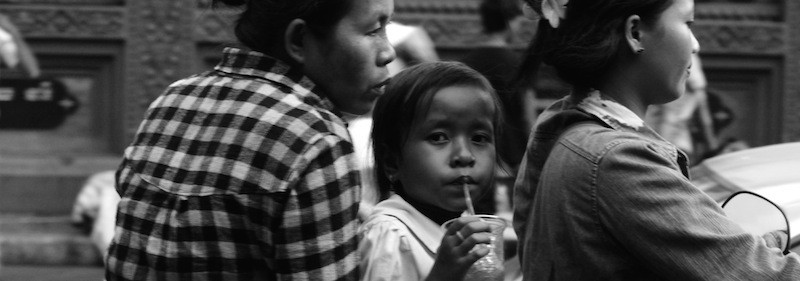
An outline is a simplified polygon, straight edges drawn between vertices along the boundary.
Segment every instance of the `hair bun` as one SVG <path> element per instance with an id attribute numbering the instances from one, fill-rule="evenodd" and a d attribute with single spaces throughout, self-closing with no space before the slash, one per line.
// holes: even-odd
<path id="1" fill-rule="evenodd" d="M 233 7 L 238 6 L 244 5 L 246 4 L 248 0 L 212 0 L 212 4 L 214 5 L 218 5 L 220 3 Z"/>

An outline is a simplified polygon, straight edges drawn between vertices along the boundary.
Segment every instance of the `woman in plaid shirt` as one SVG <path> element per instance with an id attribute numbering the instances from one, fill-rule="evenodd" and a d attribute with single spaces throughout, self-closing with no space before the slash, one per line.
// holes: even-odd
<path id="1" fill-rule="evenodd" d="M 357 280 L 359 276 L 357 250 L 357 214 L 360 195 L 360 181 L 351 141 L 342 118 L 344 114 L 362 114 L 368 111 L 388 79 L 387 64 L 395 58 L 395 52 L 386 39 L 385 28 L 393 11 L 393 0 L 213 0 L 214 4 L 244 7 L 234 30 L 244 48 L 225 48 L 222 60 L 214 69 L 173 83 L 150 107 L 117 172 L 117 190 L 121 195 L 114 239 L 107 260 L 106 280 Z"/>

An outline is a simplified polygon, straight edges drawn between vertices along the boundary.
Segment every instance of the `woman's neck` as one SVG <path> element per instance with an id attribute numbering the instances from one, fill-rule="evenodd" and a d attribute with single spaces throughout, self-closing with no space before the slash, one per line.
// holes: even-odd
<path id="1" fill-rule="evenodd" d="M 641 93 L 638 93 L 636 89 L 630 87 L 631 83 L 615 83 L 607 83 L 598 89 L 602 95 L 609 97 L 616 102 L 624 106 L 630 110 L 640 118 L 644 118 L 647 108 L 647 104 L 642 100 Z"/>
<path id="2" fill-rule="evenodd" d="M 460 216 L 462 212 L 454 212 L 443 209 L 439 207 L 415 200 L 410 196 L 406 196 L 402 194 L 398 193 L 405 200 L 416 209 L 421 213 L 433 221 L 440 225 L 449 220 Z"/>

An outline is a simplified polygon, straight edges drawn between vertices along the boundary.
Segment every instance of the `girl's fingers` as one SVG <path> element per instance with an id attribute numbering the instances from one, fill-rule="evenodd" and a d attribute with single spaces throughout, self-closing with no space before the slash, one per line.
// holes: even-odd
<path id="1" fill-rule="evenodd" d="M 488 233 L 492 230 L 490 226 L 487 222 L 483 221 L 472 221 L 463 226 L 459 231 L 466 236 L 466 234 L 481 233 Z"/>
<path id="2" fill-rule="evenodd" d="M 457 231 L 461 230 L 466 226 L 474 222 L 482 222 L 480 218 L 476 217 L 461 217 L 453 221 L 447 226 L 446 235 L 454 235 Z M 472 233 L 473 232 L 468 232 L 466 233 L 462 233 L 462 235 L 466 237 L 468 235 Z"/>
<path id="3" fill-rule="evenodd" d="M 485 232 L 480 232 L 478 233 L 474 233 L 466 237 L 461 242 L 456 248 L 457 252 L 462 256 L 467 254 L 471 252 L 477 246 L 486 247 L 491 241 L 491 233 Z"/>
<path id="4" fill-rule="evenodd" d="M 483 257 L 489 254 L 490 250 L 487 244 L 479 244 L 474 247 L 468 253 L 468 258 L 470 258 L 471 262 L 474 262 Z"/>
<path id="5" fill-rule="evenodd" d="M 490 232 L 491 229 L 488 223 L 484 222 L 477 218 L 471 217 L 464 217 L 458 220 L 457 220 L 449 226 L 445 234 L 446 235 L 454 235 L 462 240 L 467 240 L 465 239 L 475 233 Z"/>

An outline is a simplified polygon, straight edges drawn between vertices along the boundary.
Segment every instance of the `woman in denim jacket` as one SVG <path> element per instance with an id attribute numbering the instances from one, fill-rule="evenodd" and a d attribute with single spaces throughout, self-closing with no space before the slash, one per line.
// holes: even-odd
<path id="1" fill-rule="evenodd" d="M 573 92 L 547 109 L 540 117 L 532 135 L 515 184 L 515 203 L 514 226 L 520 240 L 519 249 L 525 280 L 800 280 L 800 256 L 793 253 L 784 256 L 776 238 L 753 236 L 728 219 L 718 205 L 689 181 L 686 156 L 643 123 L 642 118 L 648 105 L 670 102 L 684 93 L 686 79 L 691 71 L 691 55 L 699 51 L 699 45 L 690 28 L 694 15 L 694 0 L 543 0 L 525 0 L 541 17 L 537 34 L 528 52 L 522 75 L 533 78 L 541 62 L 553 66 L 561 79 L 573 86 Z"/>

